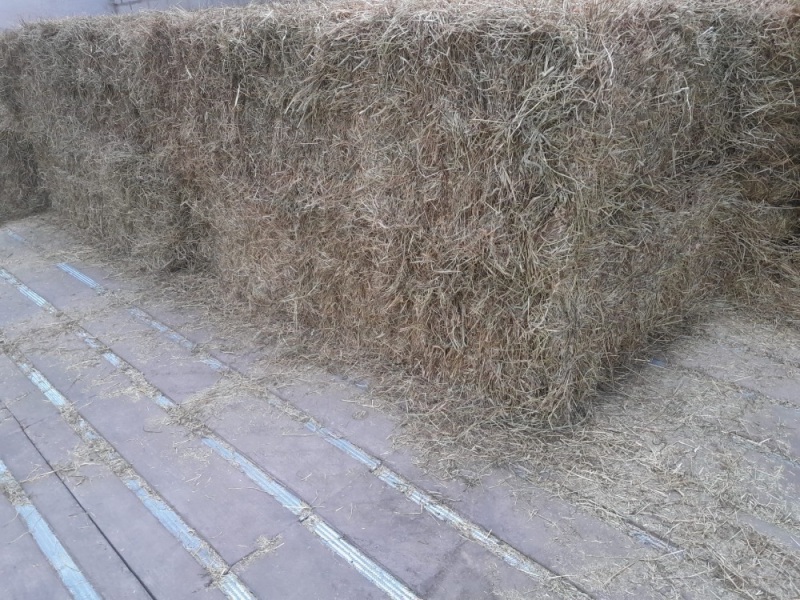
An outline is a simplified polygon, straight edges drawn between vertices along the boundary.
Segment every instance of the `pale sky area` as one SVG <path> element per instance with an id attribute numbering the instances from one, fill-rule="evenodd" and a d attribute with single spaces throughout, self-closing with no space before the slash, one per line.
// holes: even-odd
<path id="1" fill-rule="evenodd" d="M 21 20 L 32 21 L 47 18 L 58 18 L 82 15 L 97 15 L 132 12 L 137 10 L 160 9 L 179 6 L 188 9 L 192 9 L 218 5 L 242 5 L 249 4 L 249 0 L 84 0 L 0 0 L 0 29 L 12 28 L 18 25 Z"/>

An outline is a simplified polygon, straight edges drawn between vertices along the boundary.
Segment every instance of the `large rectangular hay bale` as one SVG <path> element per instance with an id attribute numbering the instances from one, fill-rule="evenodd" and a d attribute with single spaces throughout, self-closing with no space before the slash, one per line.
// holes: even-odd
<path id="1" fill-rule="evenodd" d="M 654 337 L 668 333 L 707 299 L 741 290 L 764 270 L 765 257 L 796 232 L 800 117 L 795 91 L 799 80 L 800 30 L 788 2 L 774 2 L 588 3 L 438 1 L 434 0 L 237 9 L 72 21 L 29 26 L 3 40 L 4 69 L 18 73 L 3 94 L 22 111 L 21 126 L 36 147 L 55 207 L 104 238 L 156 265 L 174 267 L 198 260 L 211 266 L 228 291 L 255 306 L 282 310 L 325 336 L 382 356 L 416 373 L 483 394 L 490 410 L 553 425 L 575 418 L 594 389 Z"/>

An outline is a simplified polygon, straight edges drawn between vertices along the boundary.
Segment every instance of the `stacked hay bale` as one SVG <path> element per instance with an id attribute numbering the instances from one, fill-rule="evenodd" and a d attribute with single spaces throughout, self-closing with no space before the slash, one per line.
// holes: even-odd
<path id="1" fill-rule="evenodd" d="M 0 103 L 0 224 L 8 220 L 32 214 L 46 208 L 48 203 L 45 189 L 40 185 L 38 169 L 34 158 L 32 145 L 18 131 L 8 110 Z"/>
<path id="2" fill-rule="evenodd" d="M 488 419 L 558 425 L 580 416 L 591 393 L 652 338 L 669 333 L 701 304 L 722 294 L 761 293 L 768 285 L 788 299 L 796 292 L 796 250 L 800 109 L 794 92 L 800 79 L 800 31 L 789 3 L 729 1 L 573 3 L 412 1 L 237 9 L 57 22 L 26 27 L 1 38 L 2 68 L 19 76 L 4 79 L 2 97 L 20 109 L 19 125 L 32 145 L 54 207 L 116 249 L 133 253 L 152 266 L 174 268 L 196 263 L 210 266 L 229 293 L 258 307 L 281 310 L 331 339 L 377 354 L 413 372 L 482 395 Z"/>

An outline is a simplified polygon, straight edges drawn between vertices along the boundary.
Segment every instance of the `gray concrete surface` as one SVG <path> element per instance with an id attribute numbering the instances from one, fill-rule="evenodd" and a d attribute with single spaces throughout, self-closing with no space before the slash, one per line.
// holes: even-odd
<path id="1" fill-rule="evenodd" d="M 472 478 L 439 479 L 414 448 L 392 444 L 399 421 L 374 407 L 364 386 L 310 366 L 286 372 L 270 358 L 275 349 L 256 337 L 244 337 L 203 320 L 197 309 L 182 305 L 152 278 L 127 276 L 44 215 L 0 226 L 0 267 L 47 302 L 43 309 L 8 281 L 0 281 L 0 456 L 97 592 L 105 598 L 160 598 L 233 597 L 222 583 L 230 572 L 257 598 L 559 598 L 792 598 L 800 575 L 800 333 L 792 324 L 759 324 L 726 313 L 641 371 L 618 396 L 600 403 L 591 426 L 509 471 L 489 468 Z M 0 572 L 14 599 L 66 597 L 64 585 L 13 511 L 14 494 L 0 494 Z M 159 520 L 125 483 L 132 472 L 218 556 L 224 568 L 212 568 Z M 211 438 L 223 441 L 307 506 L 299 515 L 205 443 Z M 388 591 L 312 530 L 317 521 L 329 524 L 349 547 L 409 593 Z M 101 294 L 55 266 L 65 261 L 104 287 Z M 171 329 L 158 331 L 129 310 L 137 306 Z M 69 404 L 59 409 L 46 394 L 50 384 Z M 436 517 L 451 508 L 459 514 L 457 524 Z M 95 442 L 79 429 L 85 421 L 101 439 Z M 91 334 L 102 345 L 94 349 L 79 336 Z M 387 485 L 396 476 L 406 477 L 407 485 Z M 175 403 L 159 407 L 160 395 Z"/>
<path id="2" fill-rule="evenodd" d="M 163 10 L 173 8 L 179 8 L 190 10 L 215 6 L 238 6 L 250 4 L 250 0 L 3 0 L 0 4 L 0 29 L 8 29 L 18 26 L 20 22 L 30 22 L 45 19 L 56 19 L 77 16 L 92 16 L 122 14 L 144 10 Z"/>

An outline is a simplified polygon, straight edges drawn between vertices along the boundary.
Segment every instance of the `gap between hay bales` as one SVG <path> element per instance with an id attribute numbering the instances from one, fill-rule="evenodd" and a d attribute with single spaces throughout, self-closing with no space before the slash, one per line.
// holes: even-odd
<path id="1" fill-rule="evenodd" d="M 449 389 L 446 402 L 431 403 L 430 412 L 457 432 L 486 424 L 532 431 L 569 425 L 586 415 L 593 392 L 653 341 L 667 339 L 711 301 L 722 296 L 796 312 L 798 281 L 800 111 L 795 93 L 800 76 L 800 30 L 796 5 L 788 2 L 572 2 L 474 2 L 469 0 L 323 4 L 70 20 L 29 25 L 0 37 L 2 135 L 26 169 L 3 165 L 20 182 L 3 186 L 0 215 L 46 204 L 114 251 L 132 256 L 147 268 L 171 271 L 192 267 L 214 273 L 216 301 L 247 304 L 256 313 L 281 314 L 314 335 L 319 344 L 347 348 L 348 356 L 376 357 Z"/>

